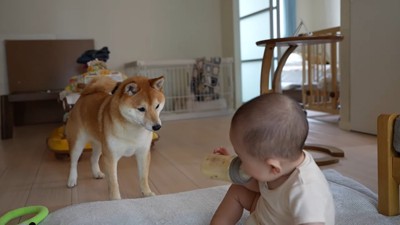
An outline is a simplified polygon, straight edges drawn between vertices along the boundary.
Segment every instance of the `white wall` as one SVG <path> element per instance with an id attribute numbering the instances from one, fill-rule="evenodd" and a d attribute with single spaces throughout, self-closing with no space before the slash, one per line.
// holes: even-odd
<path id="1" fill-rule="evenodd" d="M 83 0 L 0 0 L 0 40 L 16 38 L 20 39 L 43 38 L 70 39 L 93 38 L 97 49 L 107 45 L 111 51 L 108 68 L 122 71 L 124 63 L 140 59 L 171 59 L 192 58 L 204 56 L 222 56 L 221 11 L 221 1 L 207 0 Z M 1 44 L 0 53 L 0 94 L 8 93 L 6 74 L 3 43 Z M 225 52 L 229 53 L 229 46 Z"/>
<path id="2" fill-rule="evenodd" d="M 340 0 L 297 0 L 296 4 L 297 6 L 296 13 L 298 25 L 301 19 L 305 25 L 308 29 L 308 31 L 313 31 L 320 30 L 332 27 L 340 26 Z M 303 32 L 306 30 L 302 30 Z"/>
<path id="3" fill-rule="evenodd" d="M 350 80 L 349 81 L 349 100 L 350 102 L 348 123 L 351 130 L 374 134 L 376 134 L 377 116 L 382 113 L 400 113 L 400 78 L 399 65 L 400 53 L 398 45 L 400 38 L 400 18 L 398 15 L 400 8 L 400 1 L 396 0 L 383 0 L 379 1 L 371 0 L 354 0 L 347 3 L 349 33 L 345 37 L 349 41 L 348 60 L 344 62 L 348 68 Z"/>
<path id="4" fill-rule="evenodd" d="M 233 15 L 234 13 L 233 0 L 221 0 L 221 26 L 222 52 L 222 56 L 225 57 L 233 57 L 234 55 L 234 30 Z"/>

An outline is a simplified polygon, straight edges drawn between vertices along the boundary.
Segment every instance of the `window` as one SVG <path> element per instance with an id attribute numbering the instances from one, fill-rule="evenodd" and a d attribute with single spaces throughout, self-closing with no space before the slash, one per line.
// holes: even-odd
<path id="1" fill-rule="evenodd" d="M 242 95 L 241 97 L 243 102 L 247 101 L 254 97 L 259 95 L 260 91 L 260 81 L 261 67 L 264 48 L 259 47 L 255 44 L 257 41 L 274 38 L 278 38 L 282 36 L 290 36 L 295 26 L 295 0 L 238 0 L 239 12 L 240 48 L 240 57 L 241 79 Z M 275 58 L 273 68 L 275 67 L 280 52 L 273 57 Z"/>

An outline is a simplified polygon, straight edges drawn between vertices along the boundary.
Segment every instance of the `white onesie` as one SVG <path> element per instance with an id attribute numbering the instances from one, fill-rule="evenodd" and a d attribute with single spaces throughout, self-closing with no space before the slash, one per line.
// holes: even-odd
<path id="1" fill-rule="evenodd" d="M 298 224 L 317 222 L 325 223 L 325 225 L 335 225 L 335 214 L 334 203 L 327 180 L 315 162 L 310 153 L 304 151 L 305 155 L 305 159 L 282 185 L 275 189 L 269 190 L 266 182 L 259 182 L 260 191 L 261 195 L 259 199 L 255 210 L 246 222 L 246 225 L 260 224 L 264 225 L 269 224 L 279 225 Z"/>

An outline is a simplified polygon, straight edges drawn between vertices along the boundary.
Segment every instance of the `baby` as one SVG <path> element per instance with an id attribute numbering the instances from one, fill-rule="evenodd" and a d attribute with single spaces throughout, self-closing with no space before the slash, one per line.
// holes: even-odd
<path id="1" fill-rule="evenodd" d="M 241 217 L 244 208 L 251 213 L 245 225 L 260 224 L 289 225 L 296 224 L 316 224 L 335 225 L 334 203 L 328 182 L 310 154 L 302 149 L 308 134 L 308 123 L 305 113 L 297 102 L 286 96 L 274 93 L 261 95 L 242 105 L 233 116 L 230 129 L 230 138 L 233 148 L 242 162 L 241 169 L 253 178 L 246 185 L 232 184 L 212 218 L 211 224 L 220 225 L 237 223 Z M 226 155 L 228 151 L 224 148 L 214 149 L 214 153 Z"/>

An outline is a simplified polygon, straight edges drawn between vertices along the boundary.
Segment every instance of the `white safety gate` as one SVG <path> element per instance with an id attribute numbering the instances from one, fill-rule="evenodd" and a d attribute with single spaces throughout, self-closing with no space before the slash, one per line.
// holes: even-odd
<path id="1" fill-rule="evenodd" d="M 165 60 L 149 61 L 143 60 L 135 61 L 125 64 L 125 72 L 128 76 L 137 75 L 142 75 L 151 78 L 165 76 L 165 81 L 163 90 L 166 97 L 166 103 L 162 112 L 161 116 L 163 120 L 182 119 L 220 115 L 228 114 L 232 112 L 234 108 L 233 75 L 233 58 L 216 58 L 187 59 L 185 60 Z"/>

